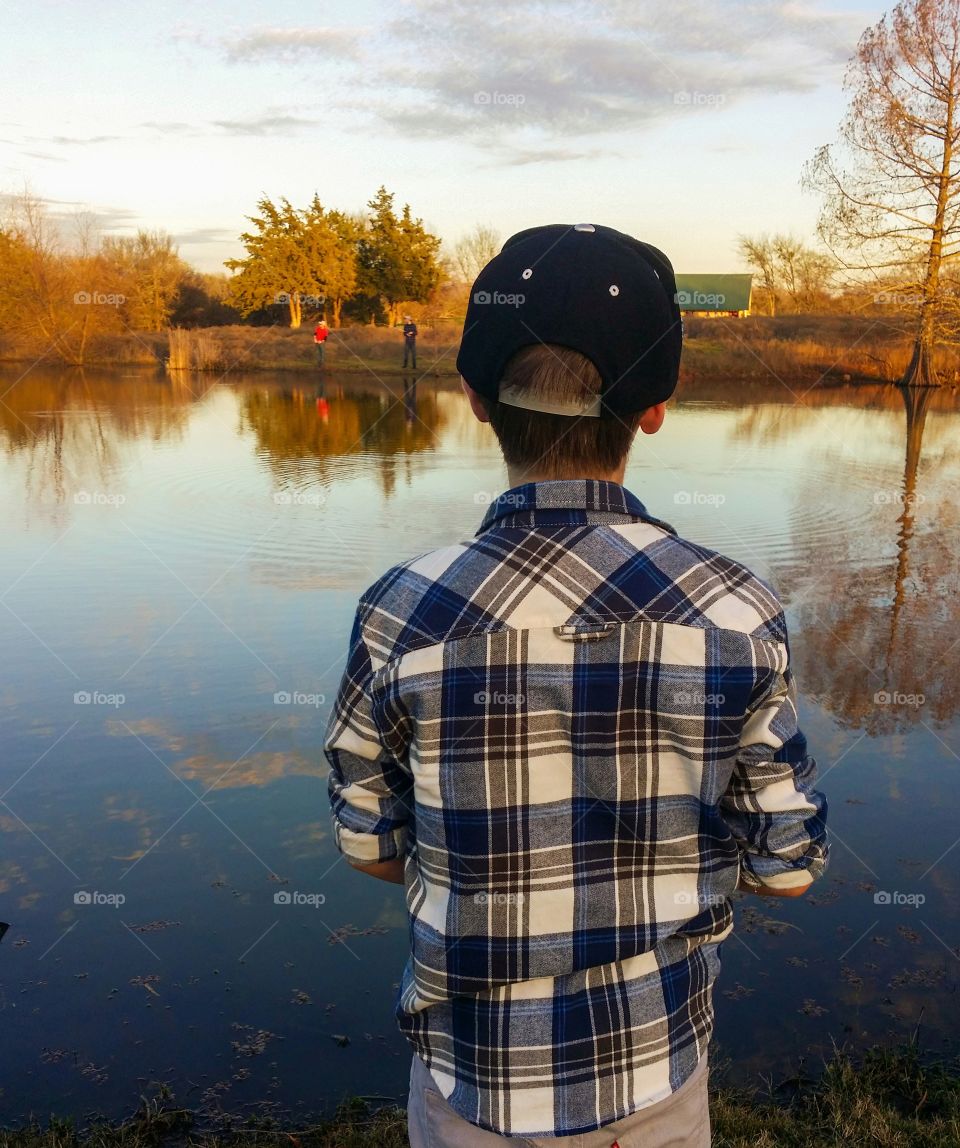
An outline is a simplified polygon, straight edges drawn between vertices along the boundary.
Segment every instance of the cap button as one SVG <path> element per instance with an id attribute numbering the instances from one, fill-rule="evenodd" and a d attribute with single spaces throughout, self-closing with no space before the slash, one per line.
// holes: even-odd
<path id="1" fill-rule="evenodd" d="M 595 226 L 589 223 L 580 223 L 575 225 L 574 226 L 574 230 L 580 232 L 595 232 Z"/>

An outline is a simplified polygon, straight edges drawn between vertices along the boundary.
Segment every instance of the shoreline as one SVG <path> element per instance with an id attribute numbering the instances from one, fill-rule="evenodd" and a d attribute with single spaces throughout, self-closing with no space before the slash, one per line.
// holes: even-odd
<path id="1" fill-rule="evenodd" d="M 711 1066 L 711 1077 L 720 1076 L 721 1084 L 709 1087 L 714 1148 L 755 1148 L 759 1145 L 809 1145 L 818 1148 L 852 1148 L 860 1144 L 893 1145 L 909 1144 L 913 1148 L 954 1148 L 960 1141 L 960 1058 L 949 1062 L 925 1059 L 913 1043 L 893 1049 L 871 1048 L 858 1057 L 839 1050 L 818 1079 L 812 1081 L 802 1070 L 778 1088 L 781 1098 L 723 1085 L 724 1067 Z M 176 1105 L 173 1093 L 163 1085 L 155 1098 L 143 1098 L 134 1116 L 119 1123 L 95 1122 L 78 1131 L 73 1119 L 51 1116 L 45 1128 L 36 1123 L 13 1129 L 0 1129 L 0 1148 L 144 1148 L 150 1146 L 217 1148 L 243 1144 L 247 1148 L 292 1144 L 298 1148 L 408 1148 L 405 1110 L 397 1105 L 374 1107 L 368 1099 L 358 1098 L 341 1103 L 332 1117 L 307 1125 L 285 1127 L 273 1117 L 220 1117 L 217 1129 L 200 1127 L 197 1113 Z"/>
<path id="2" fill-rule="evenodd" d="M 312 335 L 308 328 L 231 326 L 136 332 L 102 338 L 93 344 L 82 364 L 49 358 L 50 348 L 2 347 L 0 365 L 34 363 L 60 368 L 122 369 L 156 367 L 173 379 L 196 372 L 217 374 L 275 372 L 317 376 L 322 369 L 330 373 L 457 378 L 456 358 L 461 326 L 453 320 L 422 329 L 418 347 L 420 366 L 415 370 L 402 367 L 402 343 L 396 328 L 352 326 L 331 330 L 324 367 L 318 367 Z M 756 316 L 733 320 L 686 317 L 681 381 L 700 382 L 736 378 L 754 381 L 765 379 L 804 386 L 861 385 L 896 385 L 905 373 L 913 348 L 912 324 L 908 316 L 885 315 L 883 322 L 871 315 L 800 314 L 774 317 Z M 934 356 L 943 387 L 960 384 L 960 350 L 939 345 Z"/>

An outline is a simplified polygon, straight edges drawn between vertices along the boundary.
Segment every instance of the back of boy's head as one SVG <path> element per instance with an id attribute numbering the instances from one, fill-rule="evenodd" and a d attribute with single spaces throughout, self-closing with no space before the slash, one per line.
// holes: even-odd
<path id="1" fill-rule="evenodd" d="M 672 265 L 660 250 L 609 228 L 583 224 L 539 227 L 518 233 L 506 242 L 501 252 L 482 270 L 472 288 L 457 365 L 467 384 L 481 396 L 507 463 L 551 478 L 614 472 L 625 459 L 644 410 L 667 399 L 676 388 L 683 334 Z"/>

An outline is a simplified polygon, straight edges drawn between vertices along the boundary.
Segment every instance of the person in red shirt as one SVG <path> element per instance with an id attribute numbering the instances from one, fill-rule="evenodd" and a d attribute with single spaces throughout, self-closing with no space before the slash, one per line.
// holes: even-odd
<path id="1" fill-rule="evenodd" d="M 317 358 L 318 366 L 324 366 L 324 361 L 325 343 L 329 335 L 329 329 L 326 324 L 325 320 L 321 318 L 314 332 L 314 339 L 317 350 Z"/>

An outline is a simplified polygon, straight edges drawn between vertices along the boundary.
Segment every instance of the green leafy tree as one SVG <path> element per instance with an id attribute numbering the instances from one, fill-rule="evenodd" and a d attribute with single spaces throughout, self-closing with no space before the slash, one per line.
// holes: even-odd
<path id="1" fill-rule="evenodd" d="M 425 230 L 422 220 L 413 218 L 409 205 L 405 205 L 398 219 L 394 209 L 394 195 L 381 186 L 373 199 L 369 202 L 370 216 L 365 229 L 358 243 L 358 287 L 365 294 L 379 297 L 385 306 L 388 322 L 392 325 L 398 321 L 402 303 L 407 302 L 426 302 L 439 284 L 442 275 L 439 257 L 440 239 Z"/>
<path id="2" fill-rule="evenodd" d="M 324 263 L 331 258 L 336 236 L 315 196 L 307 210 L 299 211 L 283 198 L 277 206 L 266 196 L 258 201 L 259 216 L 249 217 L 254 229 L 239 236 L 248 252 L 246 259 L 225 260 L 225 266 L 235 272 L 226 301 L 246 316 L 265 307 L 281 303 L 287 305 L 291 328 L 300 328 L 304 301 L 318 304 L 324 295 Z"/>

